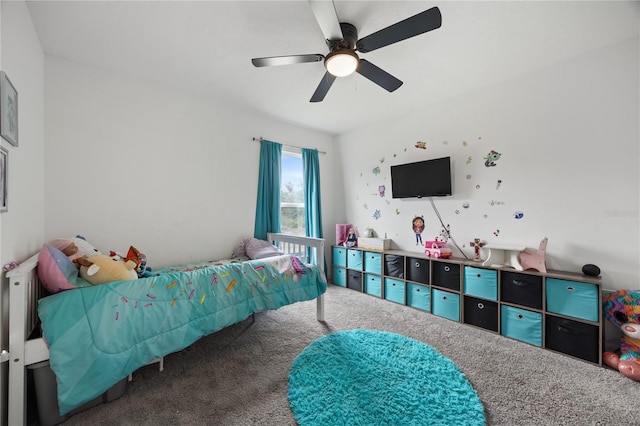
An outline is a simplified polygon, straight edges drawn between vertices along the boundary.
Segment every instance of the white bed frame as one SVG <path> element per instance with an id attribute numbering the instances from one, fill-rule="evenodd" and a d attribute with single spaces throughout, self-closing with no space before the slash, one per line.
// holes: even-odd
<path id="1" fill-rule="evenodd" d="M 9 279 L 9 344 L 8 351 L 3 348 L 0 354 L 0 361 L 8 363 L 8 426 L 25 425 L 27 417 L 26 394 L 26 367 L 49 359 L 49 352 L 43 338 L 29 338 L 38 325 L 37 305 L 39 300 L 45 293 L 39 282 L 36 271 L 38 257 L 37 253 L 6 274 Z M 287 254 L 296 254 L 307 262 L 318 265 L 324 270 L 324 260 L 325 248 L 323 239 L 270 233 L 267 239 Z M 324 294 L 317 297 L 317 321 L 324 321 Z"/>

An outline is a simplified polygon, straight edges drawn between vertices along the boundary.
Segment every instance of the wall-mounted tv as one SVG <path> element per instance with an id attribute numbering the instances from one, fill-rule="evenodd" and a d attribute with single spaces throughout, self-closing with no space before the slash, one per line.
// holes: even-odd
<path id="1" fill-rule="evenodd" d="M 452 196 L 450 156 L 441 158 L 423 161 L 391 166 L 392 198 L 416 198 L 440 196 Z"/>

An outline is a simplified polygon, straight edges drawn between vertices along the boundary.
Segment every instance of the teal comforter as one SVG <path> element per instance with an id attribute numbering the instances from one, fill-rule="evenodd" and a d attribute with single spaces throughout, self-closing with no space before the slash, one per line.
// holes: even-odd
<path id="1" fill-rule="evenodd" d="M 207 268 L 165 273 L 157 276 L 130 281 L 119 281 L 91 287 L 68 290 L 40 300 L 38 311 L 43 325 L 44 335 L 50 350 L 50 364 L 57 377 L 59 412 L 64 414 L 100 395 L 137 369 L 155 359 L 183 349 L 203 336 L 245 319 L 255 312 L 275 309 L 295 302 L 314 299 L 326 291 L 326 277 L 317 267 L 302 264 L 297 257 L 287 255 L 241 263 L 235 263 Z"/>

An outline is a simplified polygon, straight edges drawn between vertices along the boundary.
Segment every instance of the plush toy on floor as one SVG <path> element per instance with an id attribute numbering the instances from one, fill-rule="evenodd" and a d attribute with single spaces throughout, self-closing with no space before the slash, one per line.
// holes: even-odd
<path id="1" fill-rule="evenodd" d="M 605 317 L 621 330 L 623 334 L 620 346 L 620 354 L 612 352 L 605 352 L 603 355 L 603 362 L 610 367 L 617 370 L 623 375 L 636 381 L 640 381 L 640 290 L 619 290 L 603 296 L 603 310 Z"/>

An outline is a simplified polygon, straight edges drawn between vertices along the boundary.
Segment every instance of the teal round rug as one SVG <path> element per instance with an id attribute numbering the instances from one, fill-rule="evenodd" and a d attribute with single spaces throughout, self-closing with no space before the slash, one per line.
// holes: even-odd
<path id="1" fill-rule="evenodd" d="M 486 425 L 484 408 L 472 386 L 455 364 L 426 344 L 395 333 L 360 329 L 336 332 L 315 340 L 297 356 L 292 365 L 289 377 L 289 402 L 296 420 L 300 426 L 357 425 Z"/>

